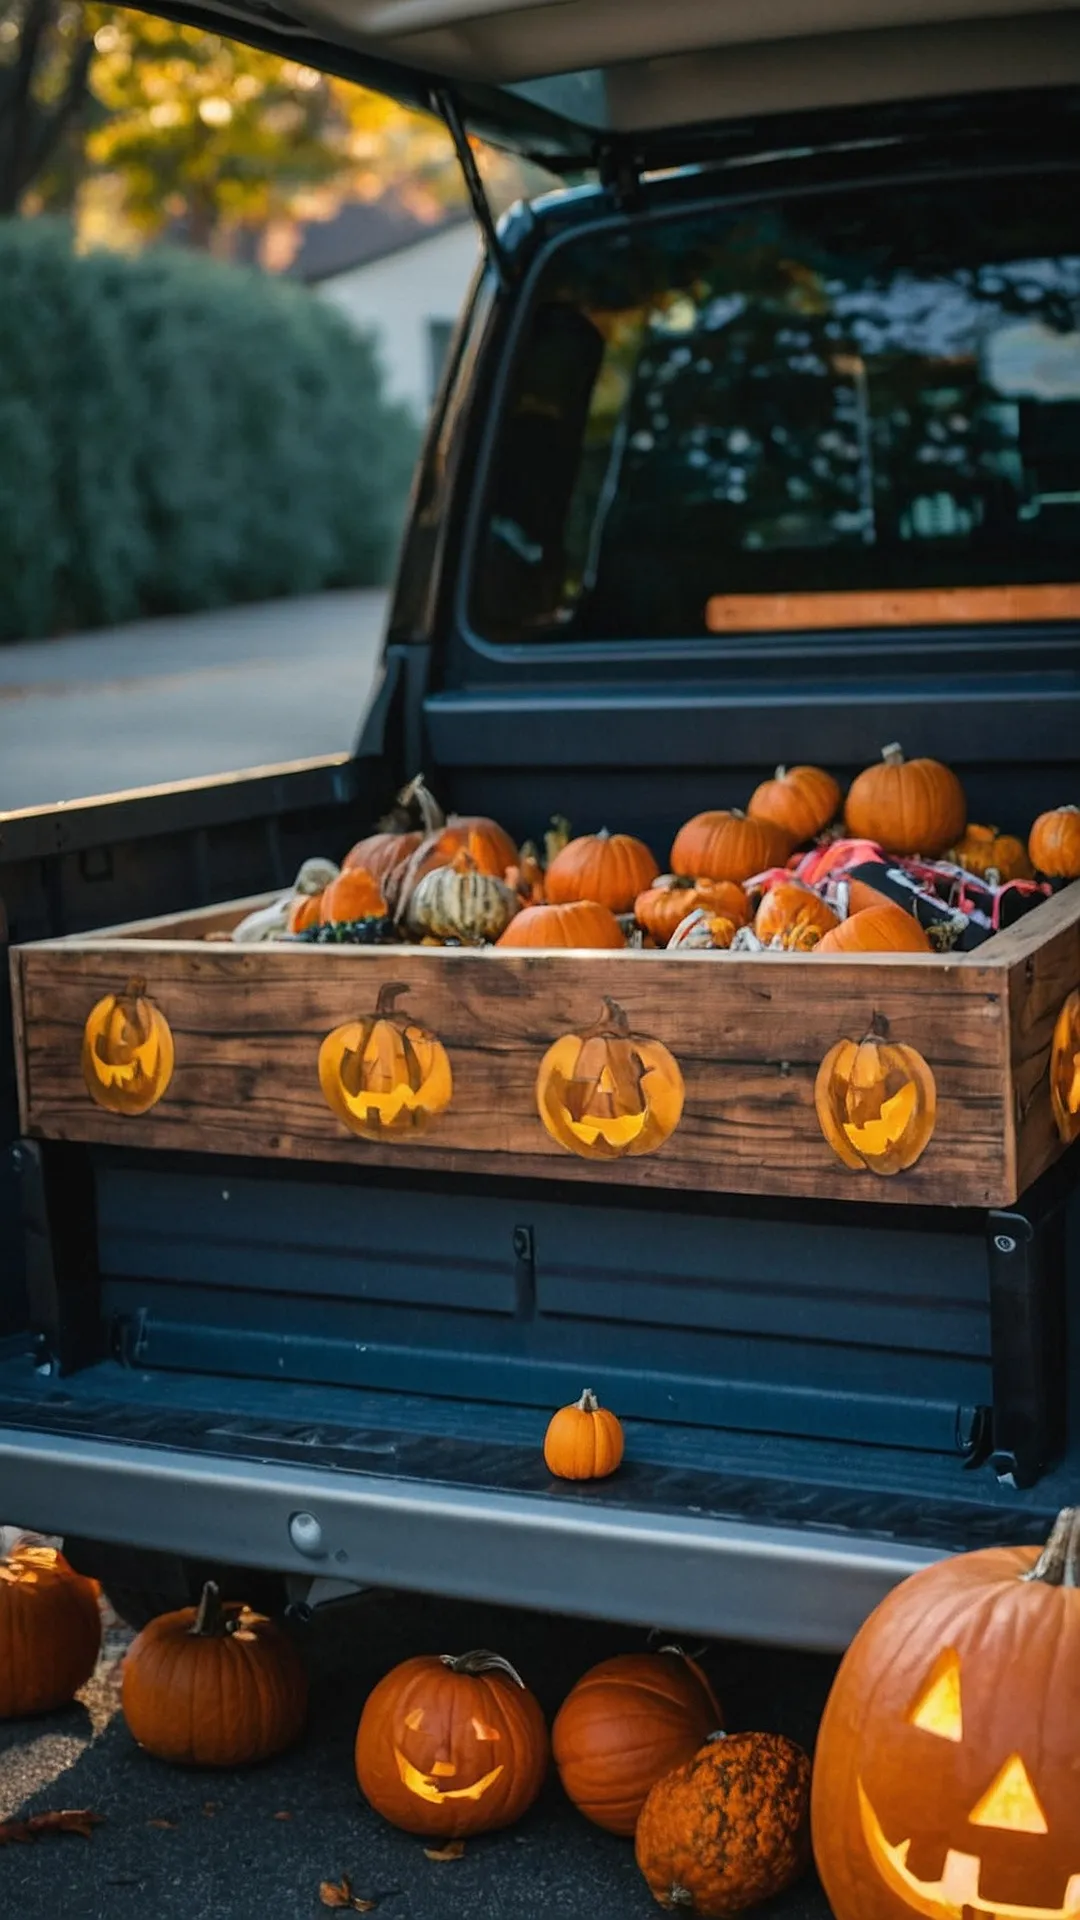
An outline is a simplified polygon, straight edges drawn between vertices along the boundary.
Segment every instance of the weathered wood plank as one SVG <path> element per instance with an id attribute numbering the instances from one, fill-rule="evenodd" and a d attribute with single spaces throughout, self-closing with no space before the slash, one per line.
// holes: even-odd
<path id="1" fill-rule="evenodd" d="M 1050 1096 L 1049 1067 L 1053 1029 L 1064 1000 L 1080 983 L 1080 886 L 1072 886 L 1038 911 L 1052 923 L 1049 937 L 1016 953 L 1008 974 L 1013 1107 L 1016 1142 L 1016 1182 L 1021 1193 L 1065 1151 L 1053 1118 Z M 1001 938 L 1020 933 L 1026 921 Z"/>
<path id="2" fill-rule="evenodd" d="M 282 897 L 279 889 L 177 914 L 176 912 L 108 927 L 86 934 L 65 935 L 39 945 L 90 945 L 97 949 L 105 942 L 135 940 L 201 941 L 214 934 L 232 931 L 246 915 Z"/>
<path id="3" fill-rule="evenodd" d="M 156 1148 L 576 1179 L 603 1183 L 927 1204 L 990 1205 L 1013 1200 L 1006 974 L 935 956 L 843 957 L 561 953 L 261 947 L 142 940 L 93 944 L 86 940 L 29 947 L 21 953 L 25 1126 L 43 1137 L 118 1142 Z M 684 1118 L 674 1135 L 651 1156 L 602 1163 L 580 1161 L 550 1140 L 537 1115 L 534 1078 L 545 1048 L 560 1034 L 592 1025 L 607 994 L 624 1006 L 634 1031 L 661 1039 L 678 1059 L 687 1085 Z M 406 1010 L 440 1037 L 452 1060 L 455 1097 L 425 1135 L 383 1145 L 353 1137 L 326 1108 L 315 1073 L 319 1044 L 332 1027 L 372 1011 L 381 984 L 407 982 Z M 936 1135 L 916 1168 L 889 1181 L 845 1170 L 822 1138 L 813 1107 L 813 1083 L 820 1060 L 838 1037 L 861 1038 L 876 1014 L 931 1062 L 940 1092 Z M 137 968 L 176 1036 L 176 1067 L 168 1094 L 148 1115 L 130 1119 L 103 1113 L 86 1095 L 79 1066 L 83 1023 L 95 999 L 122 988 Z"/>

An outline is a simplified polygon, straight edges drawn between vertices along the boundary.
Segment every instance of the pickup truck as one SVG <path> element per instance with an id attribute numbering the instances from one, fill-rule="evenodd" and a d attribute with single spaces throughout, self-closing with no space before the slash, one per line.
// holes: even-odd
<path id="1" fill-rule="evenodd" d="M 0 816 L 0 938 L 28 944 L 286 886 L 307 855 L 341 856 L 419 768 L 446 807 L 496 816 L 519 840 L 564 815 L 582 832 L 615 822 L 660 848 L 696 808 L 735 805 L 778 763 L 811 758 L 849 779 L 893 737 L 958 769 L 975 818 L 1020 831 L 1043 807 L 1080 796 L 1080 21 L 1074 8 L 964 0 L 562 0 L 188 0 L 158 9 L 436 109 L 453 134 L 487 244 L 419 460 L 375 699 L 349 756 Z M 840 1649 L 894 1582 L 940 1555 L 998 1541 L 1037 1541 L 1080 1488 L 1080 1163 L 1074 1146 L 1007 1206 L 727 1192 L 508 1174 L 226 1154 L 198 1137 L 171 1151 L 46 1136 L 21 1123 L 15 1065 L 21 1042 L 4 995 L 0 1018 L 0 1516 L 56 1535 L 132 1619 L 186 1599 L 209 1568 L 245 1595 L 301 1607 L 351 1587 L 414 1590 L 808 1648 Z M 588 1383 L 625 1419 L 627 1464 L 595 1486 L 551 1480 L 539 1450 L 548 1413 Z M 493 223 L 473 161 L 473 136 L 499 141 L 562 179 L 559 188 Z"/>

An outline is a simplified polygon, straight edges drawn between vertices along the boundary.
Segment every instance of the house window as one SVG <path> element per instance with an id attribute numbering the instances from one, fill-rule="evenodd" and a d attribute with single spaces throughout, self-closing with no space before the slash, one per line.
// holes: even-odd
<path id="1" fill-rule="evenodd" d="M 427 323 L 429 396 L 429 403 L 433 403 L 437 394 L 447 360 L 454 329 L 454 322 L 450 320 L 428 318 Z"/>

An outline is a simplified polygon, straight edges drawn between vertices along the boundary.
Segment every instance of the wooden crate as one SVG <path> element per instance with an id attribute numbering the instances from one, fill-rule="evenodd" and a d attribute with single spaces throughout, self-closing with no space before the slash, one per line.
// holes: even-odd
<path id="1" fill-rule="evenodd" d="M 968 956 L 837 956 L 647 952 L 549 952 L 233 944 L 221 937 L 257 901 L 25 946 L 12 952 L 22 1123 L 30 1137 L 262 1157 L 491 1173 L 703 1191 L 986 1207 L 1008 1205 L 1063 1151 L 1050 1107 L 1048 1066 L 1054 1023 L 1066 996 L 1080 984 L 1080 887 L 1077 883 Z M 646 1156 L 601 1161 L 578 1159 L 549 1136 L 537 1114 L 536 1077 L 544 1053 L 557 1037 L 595 1023 L 607 995 L 625 1010 L 634 1034 L 660 1039 L 679 1062 L 686 1088 L 682 1119 L 670 1138 Z M 453 1099 L 424 1132 L 378 1142 L 357 1137 L 330 1111 L 319 1084 L 318 1049 L 332 1029 L 371 1013 L 383 983 L 404 982 L 403 1010 L 442 1041 L 453 1067 Z M 843 1165 L 823 1136 L 814 1106 L 814 1081 L 825 1053 L 842 1037 L 859 1040 L 876 1020 L 896 1042 L 917 1048 L 933 1069 L 938 1099 L 935 1133 L 915 1166 L 888 1179 Z M 139 1117 L 104 1111 L 88 1094 L 80 1064 L 84 1026 L 92 1006 L 139 977 L 175 1037 L 175 1072 L 161 1101 Z"/>

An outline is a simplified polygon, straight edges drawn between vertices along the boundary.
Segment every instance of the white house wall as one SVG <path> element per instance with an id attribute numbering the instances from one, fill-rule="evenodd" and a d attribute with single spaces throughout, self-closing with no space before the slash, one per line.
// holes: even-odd
<path id="1" fill-rule="evenodd" d="M 314 290 L 346 312 L 358 325 L 376 334 L 390 394 L 409 402 L 421 418 L 427 411 L 431 396 L 430 322 L 453 322 L 459 314 L 478 262 L 481 243 L 476 229 L 470 221 L 430 236 L 381 260 L 356 267 L 321 281 Z"/>

